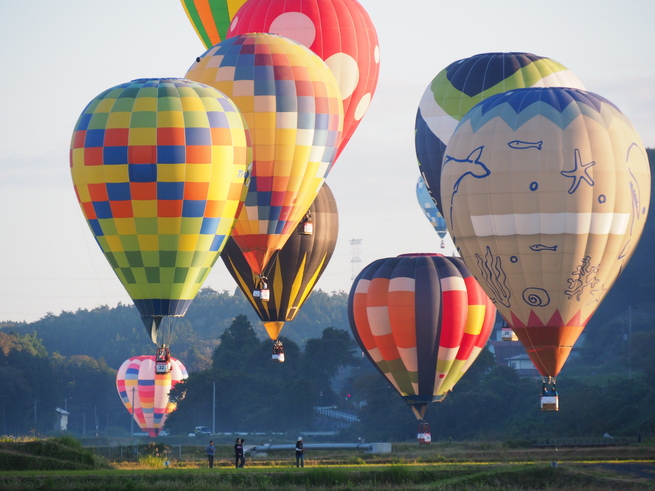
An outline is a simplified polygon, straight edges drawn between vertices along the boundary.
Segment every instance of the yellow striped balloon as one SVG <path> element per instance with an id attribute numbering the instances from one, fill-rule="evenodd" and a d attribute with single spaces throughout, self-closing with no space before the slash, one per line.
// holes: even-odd
<path id="1" fill-rule="evenodd" d="M 226 34 L 232 20 L 239 9 L 247 0 L 181 0 L 182 5 L 187 15 L 197 34 L 206 48 L 209 48 L 226 38 Z"/>
<path id="2" fill-rule="evenodd" d="M 272 340 L 277 340 L 286 321 L 293 320 L 325 270 L 335 249 L 338 233 L 338 212 L 334 196 L 328 185 L 324 184 L 309 209 L 313 230 L 311 234 L 303 233 L 304 226 L 302 222 L 272 261 L 267 275 L 270 298 L 267 302 L 253 296 L 253 292 L 257 287 L 257 279 L 240 249 L 232 239 L 228 240 L 221 256 L 228 270 L 258 315 Z"/>

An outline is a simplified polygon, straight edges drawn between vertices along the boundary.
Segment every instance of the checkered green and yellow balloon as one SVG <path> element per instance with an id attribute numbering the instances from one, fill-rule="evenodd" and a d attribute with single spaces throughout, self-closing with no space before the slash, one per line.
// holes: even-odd
<path id="1" fill-rule="evenodd" d="M 75 127 L 71 143 L 70 164 L 75 191 L 85 217 L 102 251 L 139 310 L 146 326 L 167 316 L 183 316 L 217 259 L 243 205 L 248 186 L 251 155 L 248 130 L 239 110 L 224 94 L 209 86 L 184 79 L 138 79 L 108 89 L 92 100 L 82 113 Z"/>

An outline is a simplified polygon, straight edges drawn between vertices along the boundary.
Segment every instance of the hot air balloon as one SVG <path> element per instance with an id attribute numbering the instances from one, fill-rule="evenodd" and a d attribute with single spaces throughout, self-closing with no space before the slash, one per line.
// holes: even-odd
<path id="1" fill-rule="evenodd" d="M 629 121 L 614 104 L 601 96 L 581 90 L 566 88 L 528 88 L 515 90 L 489 98 L 477 105 L 462 119 L 447 147 L 441 178 L 441 193 L 448 227 L 463 258 L 526 349 L 531 359 L 543 377 L 549 398 L 543 402 L 545 410 L 557 410 L 556 379 L 577 339 L 633 253 L 644 227 L 650 199 L 650 174 L 647 156 L 639 136 Z"/>
<path id="2" fill-rule="evenodd" d="M 460 258 L 443 256 L 438 254 L 409 254 L 375 261 L 364 268 L 355 280 L 349 295 L 348 309 L 350 325 L 354 336 L 362 350 L 410 406 L 419 422 L 419 441 L 429 438 L 429 431 L 425 431 L 424 416 L 428 403 L 441 401 L 470 366 L 486 344 L 494 324 L 496 309 Z"/>
<path id="3" fill-rule="evenodd" d="M 441 239 L 441 249 L 445 248 L 445 238 L 448 232 L 446 222 L 436 206 L 434 200 L 426 188 L 424 180 L 422 176 L 419 176 L 416 187 L 416 194 L 418 202 L 426 217 Z"/>
<path id="4" fill-rule="evenodd" d="M 185 79 L 138 79 L 108 89 L 94 98 L 84 110 L 75 127 L 70 150 L 71 175 L 78 200 L 91 230 L 110 265 L 133 300 L 154 343 L 163 320 L 166 324 L 162 344 L 169 344 L 173 319 L 183 316 L 218 257 L 245 199 L 251 154 L 247 129 L 237 108 L 227 97 L 211 87 Z"/>
<path id="5" fill-rule="evenodd" d="M 252 295 L 256 289 L 257 275 L 253 272 L 238 246 L 232 239 L 228 240 L 221 257 L 228 270 L 264 324 L 270 338 L 274 341 L 273 360 L 284 362 L 284 353 L 282 344 L 278 338 L 285 321 L 292 321 L 322 275 L 335 249 L 338 233 L 338 214 L 335 199 L 329 187 L 324 184 L 309 209 L 307 216 L 313 227 L 312 233 L 306 233 L 306 223 L 299 224 L 296 230 L 271 262 L 270 272 L 267 278 L 270 297 L 266 300 Z"/>
<path id="6" fill-rule="evenodd" d="M 175 403 L 170 402 L 169 397 L 170 390 L 178 383 L 188 377 L 187 370 L 179 360 L 171 358 L 172 369 L 166 374 L 155 374 L 155 356 L 138 356 L 130 358 L 123 363 L 117 372 L 116 381 L 117 389 L 123 403 L 141 429 L 146 432 L 152 437 L 156 437 L 164 426 L 167 416 L 176 409 Z"/>
<path id="7" fill-rule="evenodd" d="M 344 123 L 343 134 L 335 160 L 341 153 L 368 109 L 377 85 L 379 70 L 379 47 L 376 30 L 367 12 L 356 0 L 248 0 L 236 14 L 227 33 L 228 37 L 251 32 L 264 32 L 278 34 L 294 40 L 310 49 L 326 62 L 338 81 L 344 106 Z"/>
<path id="8" fill-rule="evenodd" d="M 420 102 L 416 120 L 415 146 L 421 172 L 426 182 L 427 187 L 442 215 L 444 211 L 441 201 L 439 185 L 442 162 L 445 148 L 459 121 L 477 103 L 492 95 L 523 87 L 563 86 L 584 89 L 583 85 L 576 75 L 555 60 L 528 53 L 495 53 L 480 54 L 454 62 L 437 74 L 425 91 Z"/>
<path id="9" fill-rule="evenodd" d="M 334 159 L 340 140 L 343 121 L 343 111 L 338 85 L 333 75 L 321 59 L 304 46 L 280 36 L 254 33 L 228 38 L 204 53 L 189 69 L 187 77 L 213 86 L 230 97 L 241 111 L 249 126 L 253 148 L 253 168 L 251 182 L 245 204 L 231 236 L 242 251 L 251 268 L 256 274 L 266 276 L 265 268 L 274 253 L 282 247 L 303 217 L 317 194 Z"/>
<path id="10" fill-rule="evenodd" d="M 197 34 L 206 48 L 209 48 L 218 43 L 225 38 L 231 21 L 239 9 L 247 0 L 181 0 L 182 5 L 187 15 Z"/>

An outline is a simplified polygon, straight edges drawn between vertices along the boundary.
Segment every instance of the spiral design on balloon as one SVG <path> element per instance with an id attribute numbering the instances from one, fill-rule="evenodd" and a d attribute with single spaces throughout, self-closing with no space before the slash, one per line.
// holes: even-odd
<path id="1" fill-rule="evenodd" d="M 539 288 L 528 288 L 524 290 L 522 297 L 524 301 L 529 305 L 535 307 L 543 307 L 547 306 L 550 302 L 550 298 L 548 293 L 546 290 Z"/>

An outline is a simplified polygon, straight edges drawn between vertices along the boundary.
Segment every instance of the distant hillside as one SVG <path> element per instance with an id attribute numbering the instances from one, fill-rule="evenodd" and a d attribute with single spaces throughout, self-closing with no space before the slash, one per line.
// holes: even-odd
<path id="1" fill-rule="evenodd" d="M 628 336 L 637 332 L 651 329 L 655 322 L 655 310 L 653 306 L 653 293 L 655 289 L 655 258 L 650 254 L 655 248 L 655 207 L 653 203 L 654 195 L 651 193 L 650 212 L 642 237 L 636 250 L 627 266 L 595 313 L 585 330 L 585 339 L 586 349 L 595 351 L 599 360 L 605 358 L 619 346 L 626 342 Z M 647 149 L 651 168 L 651 189 L 653 189 L 654 173 L 652 168 L 655 161 L 655 149 Z M 630 313 L 629 306 L 633 308 Z"/>
<path id="2" fill-rule="evenodd" d="M 0 326 L 0 330 L 22 334 L 35 332 L 49 353 L 57 352 L 63 356 L 86 355 L 96 359 L 103 358 L 111 368 L 117 369 L 124 360 L 135 355 L 154 354 L 154 347 L 147 334 L 137 310 L 133 305 L 119 305 L 113 308 L 105 306 L 91 310 L 81 309 L 75 312 L 63 312 L 58 315 L 50 315 L 31 323 L 5 323 Z M 217 292 L 211 289 L 203 289 L 199 293 L 184 318 L 180 319 L 173 332 L 172 355 L 183 359 L 188 369 L 193 371 L 206 368 L 211 364 L 211 355 L 218 342 L 218 338 L 238 314 L 245 314 L 250 320 L 261 340 L 267 338 L 265 330 L 251 306 L 239 290 L 232 294 L 227 291 Z M 347 294 L 343 292 L 326 293 L 320 290 L 312 293 L 293 322 L 286 323 L 281 335 L 302 346 L 307 339 L 318 338 L 327 326 L 350 331 L 347 318 Z"/>

